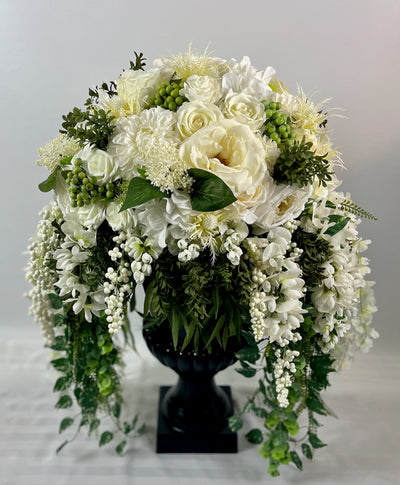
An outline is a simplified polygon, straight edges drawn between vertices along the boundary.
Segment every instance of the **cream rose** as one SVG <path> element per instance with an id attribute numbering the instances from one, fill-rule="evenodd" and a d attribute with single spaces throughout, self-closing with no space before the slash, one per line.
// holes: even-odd
<path id="1" fill-rule="evenodd" d="M 264 106 L 254 97 L 248 94 L 242 93 L 236 93 L 232 91 L 226 95 L 223 107 L 223 112 L 227 118 L 234 118 L 243 123 L 247 124 L 254 131 L 259 130 L 265 121 L 266 118 Z"/>
<path id="2" fill-rule="evenodd" d="M 189 167 L 207 170 L 218 176 L 230 187 L 237 199 L 235 204 L 242 214 L 254 209 L 260 202 L 264 201 L 265 193 L 263 186 L 266 177 L 268 177 L 264 146 L 260 138 L 252 132 L 249 127 L 235 120 L 228 120 L 224 119 L 199 130 L 182 144 L 180 151 L 181 157 Z"/>
<path id="3" fill-rule="evenodd" d="M 112 202 L 107 205 L 106 212 L 106 219 L 113 231 L 126 231 L 136 226 L 137 222 L 134 209 L 128 209 L 120 212 L 121 205 L 114 202 Z"/>
<path id="4" fill-rule="evenodd" d="M 223 119 L 223 114 L 217 106 L 209 102 L 195 101 L 194 102 L 184 103 L 177 113 L 177 128 L 182 138 L 190 137 L 191 136 L 200 129 L 205 127 L 219 120 Z"/>
<path id="5" fill-rule="evenodd" d="M 218 79 L 208 76 L 203 76 L 193 75 L 188 77 L 181 92 L 190 102 L 196 101 L 200 101 L 212 103 L 216 103 L 220 99 L 222 95 L 221 83 Z"/>
<path id="6" fill-rule="evenodd" d="M 89 145 L 86 145 L 82 150 L 75 155 L 74 159 L 78 158 L 82 159 L 83 167 L 88 174 L 92 176 L 95 176 L 99 185 L 103 185 L 114 180 L 116 178 L 118 178 L 118 166 L 110 155 L 106 152 Z"/>

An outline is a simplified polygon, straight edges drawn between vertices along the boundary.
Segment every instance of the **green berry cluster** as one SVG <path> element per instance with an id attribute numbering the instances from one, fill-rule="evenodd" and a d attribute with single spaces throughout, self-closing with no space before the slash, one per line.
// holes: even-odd
<path id="1" fill-rule="evenodd" d="M 293 145 L 295 136 L 291 129 L 290 121 L 287 115 L 279 111 L 281 108 L 281 103 L 277 102 L 273 102 L 261 101 L 265 108 L 266 120 L 264 132 L 269 138 L 279 144 L 284 144 L 288 146 Z"/>
<path id="2" fill-rule="evenodd" d="M 158 106 L 175 112 L 185 101 L 189 101 L 182 95 L 180 95 L 180 91 L 184 86 L 183 81 L 178 80 L 174 80 L 169 82 L 165 81 L 158 86 L 158 91 L 155 97 L 149 103 L 151 107 Z"/>
<path id="3" fill-rule="evenodd" d="M 82 166 L 82 160 L 78 158 L 74 162 L 74 168 L 66 175 L 66 181 L 69 186 L 69 191 L 72 207 L 82 207 L 91 203 L 95 203 L 100 200 L 109 200 L 114 198 L 115 192 L 115 183 L 108 183 L 104 186 L 96 185 L 97 181 L 96 177 L 87 175 Z"/>

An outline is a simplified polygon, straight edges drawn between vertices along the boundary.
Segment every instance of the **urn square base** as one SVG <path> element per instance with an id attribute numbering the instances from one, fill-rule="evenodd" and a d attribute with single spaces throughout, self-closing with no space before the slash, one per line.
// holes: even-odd
<path id="1" fill-rule="evenodd" d="M 156 453 L 237 453 L 238 449 L 237 440 L 237 433 L 232 432 L 227 424 L 223 430 L 216 434 L 186 433 L 178 432 L 171 429 L 167 423 L 161 412 L 161 403 L 163 398 L 170 387 L 166 386 L 160 386 L 160 392 L 158 414 L 157 443 Z M 225 392 L 232 404 L 232 398 L 230 386 L 220 386 Z"/>

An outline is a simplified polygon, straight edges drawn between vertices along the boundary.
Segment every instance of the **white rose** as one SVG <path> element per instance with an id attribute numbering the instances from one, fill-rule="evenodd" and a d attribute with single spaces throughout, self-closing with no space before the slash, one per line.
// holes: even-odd
<path id="1" fill-rule="evenodd" d="M 137 223 L 134 210 L 132 209 L 128 209 L 121 212 L 120 211 L 121 206 L 118 203 L 112 202 L 107 205 L 106 212 L 106 219 L 113 231 L 126 231 L 136 226 Z"/>
<path id="2" fill-rule="evenodd" d="M 209 102 L 197 101 L 184 103 L 178 111 L 177 114 L 177 128 L 182 138 L 190 137 L 191 136 L 200 129 L 205 127 L 223 118 L 223 114 L 217 106 Z"/>
<path id="3" fill-rule="evenodd" d="M 242 214 L 255 206 L 264 199 L 265 193 L 263 185 L 265 179 L 268 175 L 263 144 L 260 138 L 253 133 L 249 127 L 234 120 L 224 119 L 199 130 L 182 144 L 180 151 L 181 158 L 191 167 L 207 170 L 221 178 L 231 189 L 238 200 L 234 203 Z"/>
<path id="4" fill-rule="evenodd" d="M 162 82 L 169 79 L 173 73 L 170 69 L 151 69 L 146 71 L 134 70 L 129 69 L 119 76 L 120 77 L 116 80 L 117 92 L 122 101 L 128 105 L 130 111 L 126 114 L 137 114 L 142 111 L 144 106 L 147 101 L 156 95 L 158 86 Z"/>
<path id="5" fill-rule="evenodd" d="M 82 207 L 72 208 L 71 212 L 75 212 L 77 215 L 82 225 L 88 228 L 97 229 L 105 219 L 105 211 L 106 203 L 91 203 Z"/>
<path id="6" fill-rule="evenodd" d="M 189 101 L 202 101 L 212 103 L 216 103 L 220 99 L 222 95 L 222 91 L 220 82 L 218 79 L 208 76 L 203 76 L 193 75 L 188 77 L 181 92 Z"/>
<path id="7" fill-rule="evenodd" d="M 99 185 L 103 185 L 118 178 L 118 166 L 110 155 L 106 152 L 89 145 L 86 145 L 82 150 L 75 155 L 74 159 L 79 158 L 83 161 L 82 165 L 86 172 L 91 176 L 95 176 Z"/>
<path id="8" fill-rule="evenodd" d="M 223 111 L 227 118 L 236 118 L 237 120 L 250 126 L 253 131 L 259 130 L 265 121 L 266 118 L 264 106 L 254 97 L 248 94 L 242 93 L 236 93 L 232 91 L 227 94 L 224 102 Z"/>

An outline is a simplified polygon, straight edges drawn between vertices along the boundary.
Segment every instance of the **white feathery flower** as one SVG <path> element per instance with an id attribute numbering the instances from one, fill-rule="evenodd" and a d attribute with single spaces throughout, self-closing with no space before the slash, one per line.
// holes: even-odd
<path id="1" fill-rule="evenodd" d="M 80 145 L 79 141 L 64 134 L 59 134 L 58 136 L 43 147 L 38 150 L 40 158 L 37 162 L 38 165 L 44 165 L 52 173 L 57 167 L 62 159 L 67 157 L 74 156 L 80 149 Z"/>

